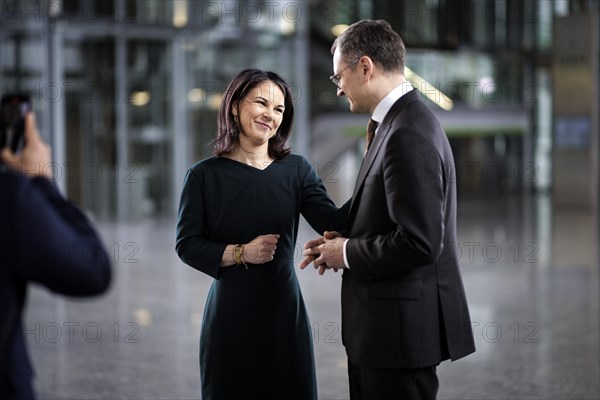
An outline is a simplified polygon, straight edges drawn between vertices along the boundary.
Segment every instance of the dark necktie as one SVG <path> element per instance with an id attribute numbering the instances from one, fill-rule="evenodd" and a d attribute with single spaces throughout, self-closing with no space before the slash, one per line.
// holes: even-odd
<path id="1" fill-rule="evenodd" d="M 378 122 L 372 119 L 370 119 L 367 128 L 366 140 L 366 144 L 365 155 L 369 148 L 371 142 L 374 137 L 378 124 Z"/>

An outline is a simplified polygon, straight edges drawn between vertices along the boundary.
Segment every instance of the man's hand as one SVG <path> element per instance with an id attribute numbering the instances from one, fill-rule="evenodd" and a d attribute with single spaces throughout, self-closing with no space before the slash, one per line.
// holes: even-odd
<path id="1" fill-rule="evenodd" d="M 309 241 L 304 246 L 305 250 L 303 254 L 306 258 L 300 263 L 300 268 L 304 270 L 312 261 L 315 269 L 318 269 L 320 275 L 323 275 L 326 269 L 332 269 L 336 272 L 339 269 L 344 267 L 343 252 L 343 245 L 346 239 L 341 236 L 339 232 L 326 231 L 323 237 Z"/>
<path id="2" fill-rule="evenodd" d="M 8 167 L 23 173 L 31 177 L 42 176 L 52 180 L 51 154 L 51 150 L 49 146 L 45 144 L 39 134 L 35 119 L 35 115 L 30 111 L 25 118 L 25 128 L 24 132 L 25 146 L 18 154 L 13 153 L 8 147 L 1 150 L 0 158 Z"/>

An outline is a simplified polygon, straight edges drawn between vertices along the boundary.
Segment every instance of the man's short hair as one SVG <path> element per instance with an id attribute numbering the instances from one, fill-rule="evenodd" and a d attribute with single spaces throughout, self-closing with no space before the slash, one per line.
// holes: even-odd
<path id="1" fill-rule="evenodd" d="M 384 20 L 362 20 L 353 24 L 348 28 L 339 36 L 335 40 L 331 48 L 332 55 L 337 48 L 345 61 L 349 63 L 363 56 L 369 56 L 373 62 L 384 70 L 390 72 L 399 72 L 404 73 L 405 57 L 405 47 L 403 42 L 398 33 L 394 31 L 388 22 Z"/>

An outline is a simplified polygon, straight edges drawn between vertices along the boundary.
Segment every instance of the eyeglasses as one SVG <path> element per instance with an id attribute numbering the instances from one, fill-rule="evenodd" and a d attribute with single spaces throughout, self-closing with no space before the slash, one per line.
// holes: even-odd
<path id="1" fill-rule="evenodd" d="M 337 87 L 341 89 L 340 85 L 340 81 L 342 72 L 349 68 L 355 64 L 360 60 L 360 57 L 353 61 L 336 74 L 329 77 L 330 81 Z"/>

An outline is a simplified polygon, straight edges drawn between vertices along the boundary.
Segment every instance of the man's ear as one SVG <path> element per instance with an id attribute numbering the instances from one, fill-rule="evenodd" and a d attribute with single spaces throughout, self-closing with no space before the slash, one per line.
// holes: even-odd
<path id="1" fill-rule="evenodd" d="M 374 65 L 374 64 L 372 60 L 369 56 L 362 56 L 359 62 L 359 66 L 361 69 L 365 79 L 365 81 L 369 81 L 370 80 L 373 73 Z"/>

